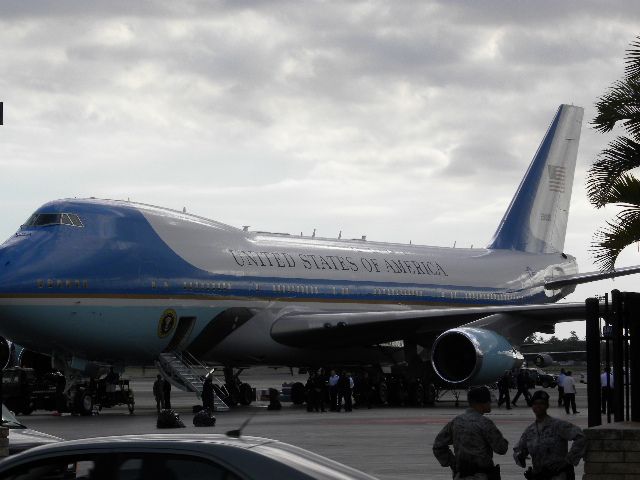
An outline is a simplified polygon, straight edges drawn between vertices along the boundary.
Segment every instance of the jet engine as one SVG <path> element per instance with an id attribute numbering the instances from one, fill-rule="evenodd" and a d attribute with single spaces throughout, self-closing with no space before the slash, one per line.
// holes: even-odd
<path id="1" fill-rule="evenodd" d="M 431 360 L 435 371 L 442 379 L 449 383 L 471 385 L 481 385 L 495 382 L 506 370 L 519 367 L 522 363 L 523 357 L 504 337 L 492 331 L 483 329 L 462 327 L 449 330 L 441 334 L 433 344 Z"/>
<path id="2" fill-rule="evenodd" d="M 11 345 L 9 341 L 2 337 L 0 337 L 0 370 L 3 370 L 9 366 L 11 362 L 12 356 Z"/>
<path id="3" fill-rule="evenodd" d="M 534 364 L 538 367 L 544 367 L 552 365 L 556 364 L 555 363 L 551 355 L 544 353 L 538 353 L 537 355 L 536 353 L 534 360 Z"/>

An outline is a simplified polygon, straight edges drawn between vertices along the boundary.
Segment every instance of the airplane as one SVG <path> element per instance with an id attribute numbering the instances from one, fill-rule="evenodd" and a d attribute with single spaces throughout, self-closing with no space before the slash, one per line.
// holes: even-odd
<path id="1" fill-rule="evenodd" d="M 92 198 L 56 200 L 42 205 L 0 248 L 0 334 L 30 352 L 37 352 L 72 379 L 99 366 L 149 365 L 165 352 L 186 353 L 204 363 L 225 366 L 225 373 L 255 365 L 302 367 L 410 364 L 431 365 L 436 376 L 452 385 L 478 385 L 492 382 L 506 370 L 518 366 L 523 358 L 516 347 L 532 332 L 552 332 L 556 322 L 584 319 L 584 303 L 557 304 L 581 283 L 639 272 L 640 267 L 579 274 L 575 258 L 563 251 L 583 113 L 582 107 L 561 105 L 487 248 L 450 248 L 272 233 L 241 229 L 188 213 L 135 202 Z"/>

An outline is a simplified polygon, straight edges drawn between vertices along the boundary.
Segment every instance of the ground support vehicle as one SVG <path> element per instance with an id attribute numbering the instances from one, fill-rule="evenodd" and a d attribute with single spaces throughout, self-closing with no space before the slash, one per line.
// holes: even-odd
<path id="1" fill-rule="evenodd" d="M 92 379 L 89 381 L 76 384 L 70 394 L 70 406 L 69 410 L 73 413 L 77 413 L 83 415 L 90 415 L 95 411 L 99 412 L 104 408 L 110 408 L 115 406 L 126 405 L 131 415 L 134 411 L 135 407 L 135 402 L 133 390 L 131 390 L 129 380 L 118 380 L 116 384 L 108 383 L 103 379 L 96 380 Z"/>
<path id="2" fill-rule="evenodd" d="M 65 379 L 63 375 L 55 371 L 38 374 L 34 369 L 18 367 L 6 368 L 2 373 L 2 399 L 7 408 L 17 414 L 29 415 L 33 410 L 67 411 L 67 400 L 64 393 Z"/>
<path id="3" fill-rule="evenodd" d="M 109 384 L 103 379 L 76 383 L 65 393 L 65 378 L 60 372 L 54 371 L 38 374 L 36 370 L 29 368 L 15 367 L 6 369 L 2 373 L 2 399 L 8 409 L 18 414 L 29 415 L 32 411 L 37 410 L 68 412 L 84 415 L 89 415 L 96 411 L 120 405 L 126 405 L 132 414 L 135 407 L 134 394 L 129 385 L 129 380 L 120 380 L 114 384 Z"/>

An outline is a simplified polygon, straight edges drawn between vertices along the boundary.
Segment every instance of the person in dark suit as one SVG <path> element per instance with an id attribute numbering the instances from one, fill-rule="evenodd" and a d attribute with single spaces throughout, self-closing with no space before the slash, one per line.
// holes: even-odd
<path id="1" fill-rule="evenodd" d="M 165 379 L 163 383 L 163 387 L 164 407 L 166 409 L 170 409 L 171 407 L 170 397 L 171 391 L 171 386 L 170 382 Z"/>
<path id="2" fill-rule="evenodd" d="M 497 402 L 499 407 L 504 403 L 506 403 L 506 408 L 511 409 L 510 393 L 509 390 L 511 383 L 511 374 L 510 370 L 506 370 L 498 382 L 499 397 Z"/>
<path id="3" fill-rule="evenodd" d="M 522 393 L 528 406 L 531 406 L 531 396 L 529 392 L 529 377 L 528 372 L 524 369 L 520 369 L 516 380 L 517 386 L 517 392 L 515 396 L 512 401 L 512 404 L 515 408 L 517 399 L 519 398 Z"/>

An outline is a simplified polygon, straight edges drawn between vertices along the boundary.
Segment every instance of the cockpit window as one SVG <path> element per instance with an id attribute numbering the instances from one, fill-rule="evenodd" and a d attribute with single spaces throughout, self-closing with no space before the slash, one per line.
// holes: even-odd
<path id="1" fill-rule="evenodd" d="M 80 227 L 84 226 L 78 215 L 70 213 L 34 213 L 22 227 L 35 227 L 55 225 L 66 225 Z"/>
<path id="2" fill-rule="evenodd" d="M 71 213 L 68 214 L 68 215 L 74 226 L 81 227 L 83 227 L 84 226 L 78 215 Z"/>

